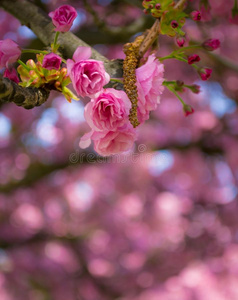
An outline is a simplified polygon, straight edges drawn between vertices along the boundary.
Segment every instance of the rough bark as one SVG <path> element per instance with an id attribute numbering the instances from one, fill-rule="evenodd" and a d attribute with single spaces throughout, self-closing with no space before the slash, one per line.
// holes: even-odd
<path id="1" fill-rule="evenodd" d="M 12 81 L 7 78 L 4 78 L 0 73 L 0 103 L 14 102 L 17 105 L 22 107 L 26 109 L 30 109 L 36 106 L 39 106 L 43 104 L 47 99 L 49 95 L 49 91 L 45 89 L 39 88 L 24 88 Z"/>

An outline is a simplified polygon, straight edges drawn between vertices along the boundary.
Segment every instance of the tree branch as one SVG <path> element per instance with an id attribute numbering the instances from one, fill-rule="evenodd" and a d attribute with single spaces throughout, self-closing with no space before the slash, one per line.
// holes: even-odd
<path id="1" fill-rule="evenodd" d="M 49 95 L 49 91 L 45 89 L 41 88 L 24 88 L 12 81 L 7 78 L 4 78 L 0 73 L 0 103 L 3 103 L 14 102 L 16 105 L 24 107 L 26 109 L 30 109 L 43 104 L 47 99 Z"/>
<path id="2" fill-rule="evenodd" d="M 180 9 L 186 4 L 187 0 L 179 0 L 176 4 L 174 8 L 176 9 Z"/>

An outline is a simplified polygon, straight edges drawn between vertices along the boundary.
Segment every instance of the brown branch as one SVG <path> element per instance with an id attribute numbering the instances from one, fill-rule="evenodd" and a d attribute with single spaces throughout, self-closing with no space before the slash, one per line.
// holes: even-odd
<path id="1" fill-rule="evenodd" d="M 49 91 L 41 88 L 40 89 L 34 88 L 28 87 L 30 88 L 24 88 L 12 81 L 7 78 L 4 78 L 0 73 L 0 103 L 4 103 L 13 102 L 17 105 L 25 108 L 26 109 L 30 109 L 36 107 L 34 106 L 39 106 L 46 102 L 47 99 L 49 95 Z"/>
<path id="2" fill-rule="evenodd" d="M 154 23 L 152 27 L 147 32 L 145 37 L 140 46 L 139 51 L 139 57 L 142 58 L 143 56 L 149 48 L 155 41 L 158 37 L 159 33 L 159 26 L 160 22 L 158 18 Z"/>

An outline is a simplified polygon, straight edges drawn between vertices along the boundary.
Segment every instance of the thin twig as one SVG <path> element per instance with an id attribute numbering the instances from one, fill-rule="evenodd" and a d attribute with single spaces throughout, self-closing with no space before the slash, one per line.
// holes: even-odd
<path id="1" fill-rule="evenodd" d="M 154 42 L 158 37 L 159 31 L 159 26 L 160 22 L 158 18 L 150 29 L 148 30 L 144 39 L 140 46 L 139 53 L 140 58 L 144 57 L 143 56 L 149 48 Z"/>
<path id="2" fill-rule="evenodd" d="M 179 9 L 184 8 L 182 7 L 186 4 L 187 0 L 179 0 L 175 6 L 174 8 L 177 9 Z"/>

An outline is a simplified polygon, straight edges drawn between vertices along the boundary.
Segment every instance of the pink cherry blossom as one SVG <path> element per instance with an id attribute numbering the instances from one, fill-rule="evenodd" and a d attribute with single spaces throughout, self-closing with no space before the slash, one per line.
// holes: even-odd
<path id="1" fill-rule="evenodd" d="M 78 47 L 75 52 L 73 56 L 73 60 L 69 59 L 67 61 L 67 65 L 68 73 L 71 79 L 74 88 L 78 95 L 83 97 L 88 96 L 92 98 L 97 96 L 97 94 L 102 90 L 104 85 L 105 85 L 110 81 L 110 77 L 108 73 L 106 73 L 104 66 L 102 61 L 93 60 L 88 58 L 91 56 L 91 49 L 88 47 Z"/>
<path id="2" fill-rule="evenodd" d="M 0 69 L 6 67 L 8 68 L 10 64 L 12 64 L 17 61 L 21 54 L 21 52 L 20 48 L 17 43 L 16 43 L 10 39 L 6 39 L 4 40 L 0 40 Z"/>
<path id="3" fill-rule="evenodd" d="M 160 98 L 159 96 L 163 93 L 164 87 L 162 84 L 164 80 L 164 65 L 160 63 L 153 53 L 148 58 L 147 62 L 136 70 L 137 83 L 138 93 L 138 118 L 140 123 L 144 122 L 145 120 L 149 119 L 149 112 L 156 109 L 159 102 Z"/>
<path id="4" fill-rule="evenodd" d="M 42 65 L 44 69 L 45 68 L 49 70 L 56 69 L 58 70 L 60 67 L 62 61 L 61 57 L 57 55 L 54 53 L 50 53 L 46 55 L 45 54 Z"/>
<path id="5" fill-rule="evenodd" d="M 136 129 L 134 129 L 130 123 L 128 123 L 116 131 L 92 131 L 84 135 L 81 139 L 79 145 L 82 148 L 86 148 L 91 144 L 91 140 L 95 141 L 94 142 L 94 148 L 96 152 L 102 156 L 108 156 L 125 152 L 129 150 L 133 147 L 134 142 L 136 139 Z"/>
<path id="6" fill-rule="evenodd" d="M 11 69 L 6 69 L 3 75 L 5 77 L 17 83 L 19 83 L 19 78 L 17 73 L 15 69 L 13 68 L 9 68 Z"/>
<path id="7" fill-rule="evenodd" d="M 86 105 L 85 110 L 85 118 L 88 123 L 92 129 L 99 130 L 115 130 L 120 127 L 129 122 L 128 115 L 129 115 L 129 111 L 131 107 L 131 103 L 129 99 L 124 91 L 119 91 L 112 88 L 108 88 L 103 91 L 97 98 L 93 99 Z"/>
<path id="8" fill-rule="evenodd" d="M 55 10 L 55 11 L 49 13 L 49 15 L 52 19 L 52 21 L 55 27 L 55 31 L 64 32 L 65 32 L 69 31 L 72 25 L 74 20 L 77 16 L 77 12 L 76 11 L 72 6 L 68 5 L 63 5 Z"/>

